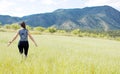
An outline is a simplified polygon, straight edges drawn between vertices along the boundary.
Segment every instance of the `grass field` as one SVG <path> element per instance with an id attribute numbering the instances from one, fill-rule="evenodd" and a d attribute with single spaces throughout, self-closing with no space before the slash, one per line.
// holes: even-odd
<path id="1" fill-rule="evenodd" d="M 34 38 L 38 45 L 38 47 L 34 47 L 36 46 L 29 40 L 30 45 L 29 52 L 27 59 L 23 59 L 19 53 L 18 51 L 17 44 L 19 38 L 10 45 L 12 46 L 7 47 L 7 42 L 12 39 L 12 38 L 14 35 L 14 33 L 2 32 L 0 32 L 0 74 L 120 74 L 120 42 L 111 40 L 100 39 L 81 37 L 74 37 L 64 36 L 46 35 L 33 35 Z"/>

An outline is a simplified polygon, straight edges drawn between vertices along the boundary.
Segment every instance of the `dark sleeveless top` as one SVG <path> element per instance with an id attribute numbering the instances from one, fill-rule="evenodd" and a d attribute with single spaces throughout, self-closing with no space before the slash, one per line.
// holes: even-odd
<path id="1" fill-rule="evenodd" d="M 19 29 L 20 41 L 28 41 L 28 30 L 26 29 L 21 29 L 20 31 Z"/>

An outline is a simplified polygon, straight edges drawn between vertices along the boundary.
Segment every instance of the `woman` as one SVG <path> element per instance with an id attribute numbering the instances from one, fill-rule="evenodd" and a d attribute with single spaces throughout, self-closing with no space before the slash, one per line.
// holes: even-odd
<path id="1" fill-rule="evenodd" d="M 34 42 L 35 46 L 37 46 L 37 45 L 33 38 L 30 34 L 26 28 L 26 26 L 25 22 L 21 22 L 23 23 L 20 23 L 21 28 L 16 34 L 11 41 L 9 41 L 8 47 L 18 36 L 19 35 L 20 36 L 20 40 L 19 41 L 18 46 L 20 54 L 23 54 L 24 51 L 24 54 L 27 58 L 29 46 L 28 37 L 28 35 L 33 42 Z"/>

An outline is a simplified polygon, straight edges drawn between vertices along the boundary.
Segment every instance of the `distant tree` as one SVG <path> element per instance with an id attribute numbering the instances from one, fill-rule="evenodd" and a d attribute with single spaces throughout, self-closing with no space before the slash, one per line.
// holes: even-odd
<path id="1" fill-rule="evenodd" d="M 0 24 L 1 25 L 2 25 L 1 21 Z"/>
<path id="2" fill-rule="evenodd" d="M 5 27 L 3 28 L 7 29 L 11 29 L 11 25 L 9 24 L 7 24 L 3 26 Z"/>
<path id="3" fill-rule="evenodd" d="M 45 29 L 45 28 L 38 26 L 39 27 L 35 27 L 34 30 L 37 31 L 43 32 Z"/>
<path id="4" fill-rule="evenodd" d="M 50 33 L 53 33 L 57 31 L 58 30 L 54 27 L 49 27 L 48 30 Z"/>
<path id="5" fill-rule="evenodd" d="M 25 27 L 29 30 L 32 30 L 32 27 L 28 25 Z"/>
<path id="6" fill-rule="evenodd" d="M 18 24 L 15 23 L 10 25 L 12 27 L 10 28 L 16 30 L 21 28 L 20 27 Z"/>
<path id="7" fill-rule="evenodd" d="M 66 31 L 64 30 L 57 30 L 58 33 L 66 33 Z"/>
<path id="8" fill-rule="evenodd" d="M 76 29 L 72 31 L 72 34 L 77 35 L 81 34 L 80 33 L 80 29 Z"/>

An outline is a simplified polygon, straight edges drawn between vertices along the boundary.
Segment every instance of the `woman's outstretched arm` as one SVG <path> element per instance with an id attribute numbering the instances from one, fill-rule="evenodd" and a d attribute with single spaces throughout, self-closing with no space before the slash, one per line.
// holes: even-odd
<path id="1" fill-rule="evenodd" d="M 9 41 L 8 45 L 9 47 L 11 43 L 18 37 L 19 33 L 17 32 L 11 41 Z"/>
<path id="2" fill-rule="evenodd" d="M 37 45 L 37 44 L 29 32 L 28 31 L 28 35 L 35 45 L 36 47 Z"/>

